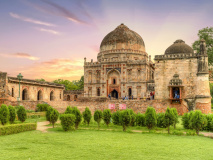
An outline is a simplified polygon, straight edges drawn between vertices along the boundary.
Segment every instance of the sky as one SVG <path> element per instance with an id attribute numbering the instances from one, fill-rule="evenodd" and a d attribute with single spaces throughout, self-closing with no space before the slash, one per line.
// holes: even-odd
<path id="1" fill-rule="evenodd" d="M 200 29 L 213 26 L 213 0 L 131 0 L 0 0 L 0 72 L 8 72 L 8 76 L 17 76 L 20 72 L 26 79 L 38 79 L 42 78 L 48 81 L 52 81 L 57 79 L 78 80 L 84 74 L 83 67 L 84 56 L 88 61 L 97 60 L 97 56 L 101 42 L 105 36 L 119 25 L 123 23 L 142 37 L 145 43 L 146 51 L 154 60 L 154 56 L 164 54 L 165 50 L 177 39 L 181 39 L 191 46 L 194 41 L 198 39 L 197 34 Z"/>

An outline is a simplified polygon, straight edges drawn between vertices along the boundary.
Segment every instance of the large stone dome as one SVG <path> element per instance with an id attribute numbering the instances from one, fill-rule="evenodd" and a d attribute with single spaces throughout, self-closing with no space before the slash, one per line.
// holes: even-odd
<path id="1" fill-rule="evenodd" d="M 177 40 L 173 43 L 175 44 L 173 44 L 166 49 L 165 54 L 183 54 L 181 53 L 187 54 L 194 53 L 193 49 L 188 45 L 187 44 L 186 45 L 184 41 L 179 39 L 180 40 Z"/>
<path id="2" fill-rule="evenodd" d="M 128 49 L 133 50 L 141 51 L 145 52 L 145 45 L 143 40 L 139 34 L 131 30 L 125 25 L 123 23 L 120 25 L 114 30 L 105 36 L 101 43 L 100 48 L 100 52 L 112 50 Z"/>

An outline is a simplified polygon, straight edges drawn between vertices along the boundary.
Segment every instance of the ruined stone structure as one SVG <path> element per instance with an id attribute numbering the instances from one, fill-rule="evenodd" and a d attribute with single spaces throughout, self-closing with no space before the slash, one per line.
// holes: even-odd
<path id="1" fill-rule="evenodd" d="M 87 62 L 85 57 L 84 62 L 84 97 L 92 97 L 101 96 L 106 97 L 110 95 L 115 98 L 121 98 L 127 96 L 136 98 L 138 99 L 149 96 L 150 91 L 154 91 L 154 66 L 150 55 L 149 57 L 145 50 L 145 45 L 143 40 L 140 35 L 133 31 L 123 24 L 121 24 L 114 30 L 105 36 L 101 43 L 100 47 L 100 51 L 97 56 L 97 62 L 94 63 L 92 59 L 91 62 Z"/>
<path id="2" fill-rule="evenodd" d="M 182 40 L 177 40 L 171 46 L 167 48 L 164 55 L 156 55 L 155 58 L 155 99 L 160 100 L 170 100 L 171 104 L 174 104 L 184 106 L 189 110 L 200 109 L 206 113 L 211 113 L 211 100 L 209 84 L 208 55 L 207 57 L 205 42 L 204 40 L 201 40 L 200 49 L 200 53 L 194 53 L 193 49 L 189 46 Z M 175 98 L 175 93 L 179 93 L 177 94 L 180 95 L 180 99 Z"/>
<path id="3" fill-rule="evenodd" d="M 64 89 L 63 96 L 64 97 L 63 100 L 66 101 L 76 101 L 79 99 L 77 98 L 83 97 L 84 91 L 82 90 L 73 90 L 65 91 Z"/>

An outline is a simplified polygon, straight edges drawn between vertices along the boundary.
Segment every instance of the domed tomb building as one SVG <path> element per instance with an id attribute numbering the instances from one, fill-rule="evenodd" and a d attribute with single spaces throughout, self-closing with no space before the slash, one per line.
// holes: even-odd
<path id="1" fill-rule="evenodd" d="M 155 58 L 155 99 L 160 100 L 169 100 L 172 105 L 176 105 L 176 107 L 181 108 L 185 112 L 188 110 L 200 109 L 204 113 L 211 113 L 211 100 L 209 84 L 208 58 L 206 50 L 206 45 L 204 40 L 201 40 L 200 47 L 200 53 L 194 53 L 193 49 L 182 40 L 176 40 L 171 46 L 167 48 L 164 55 L 156 55 Z"/>
<path id="2" fill-rule="evenodd" d="M 110 95 L 115 98 L 121 98 L 126 96 L 136 98 L 141 98 L 148 95 L 152 91 L 154 90 L 154 69 L 152 60 L 150 55 L 149 57 L 145 50 L 145 45 L 143 40 L 141 36 L 137 33 L 131 30 L 123 24 L 121 24 L 114 30 L 105 36 L 101 43 L 100 47 L 100 51 L 97 56 L 97 62 L 93 62 L 93 59 L 91 62 L 87 62 L 85 57 L 84 62 L 84 97 L 95 97 L 99 96 L 106 97 Z"/>

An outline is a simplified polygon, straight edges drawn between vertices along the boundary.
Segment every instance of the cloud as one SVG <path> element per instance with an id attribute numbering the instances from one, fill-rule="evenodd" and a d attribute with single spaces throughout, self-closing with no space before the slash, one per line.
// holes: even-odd
<path id="1" fill-rule="evenodd" d="M 11 17 L 22 20 L 23 21 L 35 24 L 47 26 L 56 26 L 53 24 L 49 23 L 37 20 L 26 17 L 21 16 L 17 14 L 11 12 L 9 13 Z"/>
<path id="2" fill-rule="evenodd" d="M 38 30 L 42 32 L 47 32 L 55 35 L 59 35 L 61 34 L 57 31 L 49 29 L 39 28 L 35 28 Z"/>
<path id="3" fill-rule="evenodd" d="M 37 57 L 31 56 L 30 54 L 26 53 L 20 53 L 6 54 L 2 53 L 4 54 L 0 54 L 0 55 L 4 57 L 15 58 L 23 58 L 35 61 L 35 60 L 39 60 L 39 58 Z"/>

